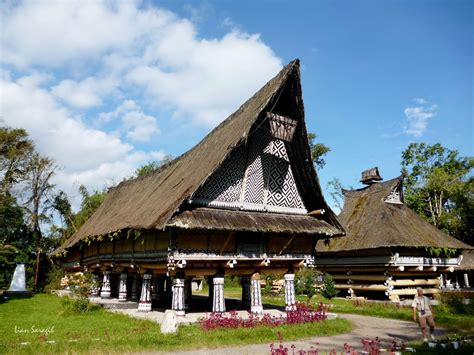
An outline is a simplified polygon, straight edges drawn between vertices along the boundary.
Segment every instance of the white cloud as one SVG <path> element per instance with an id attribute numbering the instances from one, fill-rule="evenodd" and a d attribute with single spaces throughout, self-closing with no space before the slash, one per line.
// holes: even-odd
<path id="1" fill-rule="evenodd" d="M 427 129 L 429 120 L 437 115 L 437 105 L 426 105 L 428 101 L 421 99 L 417 102 L 423 102 L 426 104 L 423 106 L 410 106 L 405 108 L 404 112 L 407 120 L 404 129 L 404 133 L 415 137 L 419 137 L 423 135 Z"/>
<path id="2" fill-rule="evenodd" d="M 17 81 L 0 80 L 1 97 L 0 106 L 0 114 L 6 125 L 14 127 L 21 127 L 27 130 L 40 152 L 54 158 L 61 170 L 55 179 L 59 187 L 70 194 L 74 194 L 74 187 L 83 184 L 93 189 L 102 189 L 104 185 L 119 181 L 124 177 L 128 176 L 141 164 L 155 157 L 157 152 L 149 153 L 137 151 L 133 146 L 108 133 L 88 127 L 68 110 L 60 106 L 49 92 L 38 85 L 45 79 L 39 75 L 20 77 Z"/>
<path id="3" fill-rule="evenodd" d="M 189 20 L 180 18 L 168 11 L 143 5 L 137 1 L 115 3 L 104 1 L 82 2 L 78 1 L 56 2 L 46 7 L 43 2 L 26 1 L 17 6 L 7 7 L 2 41 L 3 61 L 21 68 L 29 66 L 58 67 L 74 64 L 75 70 L 89 72 L 97 66 L 111 78 L 128 77 L 128 83 L 143 88 L 150 101 L 171 108 L 176 116 L 208 125 L 215 125 L 280 70 L 282 62 L 258 36 L 245 33 L 234 29 L 222 38 L 210 39 L 199 39 L 195 26 Z M 53 93 L 70 105 L 81 108 L 90 108 L 101 104 L 103 97 L 122 84 L 115 79 L 101 80 L 91 76 L 81 81 L 64 80 L 53 88 Z"/>
<path id="4" fill-rule="evenodd" d="M 99 122 L 102 123 L 109 122 L 114 119 L 120 118 L 122 125 L 122 130 L 126 133 L 127 137 L 133 141 L 140 142 L 148 142 L 152 136 L 161 133 L 157 125 L 155 117 L 145 114 L 139 105 L 134 100 L 126 100 L 112 112 L 101 113 L 99 117 Z"/>
<path id="5" fill-rule="evenodd" d="M 213 126 L 235 109 L 281 69 L 282 62 L 257 34 L 250 34 L 235 29 L 218 38 L 200 38 L 194 23 L 171 12 L 154 6 L 151 2 L 135 0 L 114 2 L 108 0 L 82 1 L 76 0 L 47 2 L 26 0 L 1 2 L 2 30 L 0 37 L 1 62 L 5 69 L 0 70 L 1 88 L 0 116 L 8 125 L 25 128 L 36 143 L 39 151 L 55 159 L 62 170 L 56 178 L 60 188 L 70 193 L 77 184 L 84 184 L 92 189 L 102 188 L 104 183 L 117 182 L 129 175 L 139 166 L 148 160 L 160 160 L 166 154 L 157 146 L 150 152 L 143 152 L 133 146 L 137 142 L 146 142 L 159 132 L 156 117 L 147 113 L 151 105 L 160 117 L 164 110 L 168 119 L 178 118 L 182 121 Z M 182 125 L 173 123 L 173 128 L 187 134 Z"/>
<path id="6" fill-rule="evenodd" d="M 139 1 L 121 1 L 117 2 L 103 1 L 86 1 L 74 0 L 62 2 L 58 1 L 46 2 L 29 0 L 18 3 L 9 3 L 2 6 L 3 17 L 2 38 L 3 61 L 22 68 L 34 64 L 49 67 L 57 67 L 72 62 L 81 63 L 92 58 L 97 58 L 110 51 L 116 51 L 127 50 L 143 41 L 148 32 L 164 24 L 172 14 L 168 11 L 148 9 L 141 10 Z"/>
<path id="7" fill-rule="evenodd" d="M 416 104 L 420 105 L 424 105 L 428 104 L 428 101 L 425 99 L 421 97 L 416 97 L 415 99 L 414 97 L 412 101 Z"/>
<path id="8" fill-rule="evenodd" d="M 191 118 L 196 122 L 213 126 L 225 118 L 277 72 L 281 67 L 281 62 L 273 53 L 260 39 L 258 35 L 250 35 L 235 31 L 228 34 L 219 40 L 198 40 L 188 23 L 182 23 L 174 31 L 175 38 L 169 36 L 167 40 L 159 43 L 147 52 L 150 61 L 154 59 L 159 59 L 166 69 L 156 65 L 143 65 L 132 70 L 128 76 L 129 80 L 139 86 L 143 86 L 148 94 L 156 99 L 159 103 L 171 106 L 175 111 L 176 116 Z M 180 46 L 173 45 L 179 40 Z"/>
<path id="9" fill-rule="evenodd" d="M 118 83 L 116 79 L 109 78 L 103 79 L 99 79 L 92 77 L 90 77 L 78 82 L 71 80 L 63 80 L 57 85 L 52 88 L 52 93 L 56 96 L 70 105 L 79 108 L 92 108 L 101 105 L 103 97 L 109 94 L 117 87 Z"/>

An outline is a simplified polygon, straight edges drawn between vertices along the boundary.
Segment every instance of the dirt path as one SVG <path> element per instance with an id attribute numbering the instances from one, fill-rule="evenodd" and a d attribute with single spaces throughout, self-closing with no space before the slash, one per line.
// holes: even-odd
<path id="1" fill-rule="evenodd" d="M 402 340 L 409 341 L 421 339 L 421 333 L 416 323 L 390 319 L 365 316 L 348 314 L 340 314 L 340 317 L 350 320 L 353 324 L 353 330 L 349 333 L 339 335 L 313 338 L 299 341 L 285 342 L 283 346 L 290 347 L 293 343 L 296 347 L 296 350 L 309 350 L 312 346 L 326 352 L 335 348 L 338 354 L 342 351 L 344 343 L 349 343 L 355 350 L 362 350 L 361 339 L 365 337 L 373 338 L 378 337 L 382 342 L 382 347 L 386 347 L 394 338 L 398 343 Z M 173 353 L 185 355 L 195 354 L 204 355 L 231 355 L 236 354 L 241 355 L 270 354 L 270 349 L 269 344 L 257 344 L 244 346 L 212 349 L 186 351 Z M 438 329 L 437 334 L 441 334 Z"/>

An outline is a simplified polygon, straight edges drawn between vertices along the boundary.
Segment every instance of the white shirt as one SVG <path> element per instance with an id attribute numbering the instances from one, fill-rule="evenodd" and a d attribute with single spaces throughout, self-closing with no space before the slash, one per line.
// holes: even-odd
<path id="1" fill-rule="evenodd" d="M 417 309 L 419 318 L 420 317 L 425 317 L 430 316 L 432 315 L 430 307 L 430 302 L 427 296 L 420 296 L 416 295 L 412 303 L 412 307 Z"/>

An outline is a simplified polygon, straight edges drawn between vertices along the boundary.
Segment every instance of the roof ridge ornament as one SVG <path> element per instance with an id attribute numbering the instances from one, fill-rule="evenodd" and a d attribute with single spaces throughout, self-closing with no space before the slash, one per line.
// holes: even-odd
<path id="1" fill-rule="evenodd" d="M 361 182 L 366 185 L 370 185 L 377 182 L 382 181 L 383 179 L 380 175 L 378 168 L 379 167 L 373 167 L 362 172 L 361 174 L 361 178 L 360 182 Z"/>

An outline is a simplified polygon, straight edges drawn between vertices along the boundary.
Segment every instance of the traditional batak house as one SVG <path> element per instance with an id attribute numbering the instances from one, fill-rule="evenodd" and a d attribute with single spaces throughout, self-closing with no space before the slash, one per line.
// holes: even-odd
<path id="1" fill-rule="evenodd" d="M 149 175 L 123 182 L 109 191 L 103 203 L 86 223 L 55 252 L 66 270 L 86 269 L 101 278 L 100 296 L 105 298 L 113 296 L 122 300 L 139 298 L 139 310 L 151 311 L 152 300 L 165 302 L 168 297 L 172 308 L 181 316 L 189 306 L 192 278 L 208 276 L 213 312 L 225 311 L 224 289 L 224 275 L 240 275 L 242 284 L 242 304 L 258 314 L 261 310 L 260 273 L 285 273 L 286 304 L 290 309 L 294 304 L 294 270 L 304 265 L 313 265 L 316 244 L 318 239 L 343 235 L 343 231 L 334 214 L 325 202 L 312 161 L 305 122 L 298 60 L 292 62 L 191 150 Z"/>
<path id="2" fill-rule="evenodd" d="M 331 274 L 335 280 L 337 288 L 353 295 L 368 296 L 374 298 L 384 298 L 388 296 L 390 300 L 398 300 L 404 297 L 413 297 L 417 287 L 422 287 L 426 295 L 440 292 L 440 288 L 443 284 L 443 278 L 448 273 L 452 273 L 462 260 L 461 251 L 472 247 L 444 233 L 426 221 L 403 203 L 403 175 L 383 183 L 377 168 L 372 168 L 362 173 L 361 182 L 369 186 L 361 189 L 344 191 L 345 200 L 344 207 L 338 218 L 345 229 L 346 236 L 318 241 L 316 264 L 318 268 Z M 446 250 L 450 256 L 442 255 Z"/>
<path id="3" fill-rule="evenodd" d="M 463 258 L 461 263 L 455 272 L 456 276 L 454 285 L 452 286 L 455 288 L 473 288 L 474 284 L 474 250 L 468 250 L 463 253 Z"/>

